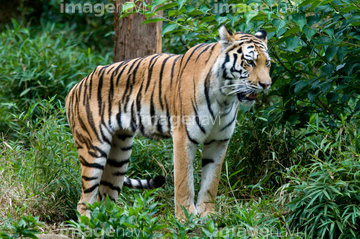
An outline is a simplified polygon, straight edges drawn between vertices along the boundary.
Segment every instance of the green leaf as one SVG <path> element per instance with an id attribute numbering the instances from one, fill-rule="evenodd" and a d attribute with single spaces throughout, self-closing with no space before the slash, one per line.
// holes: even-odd
<path id="1" fill-rule="evenodd" d="M 328 94 L 327 93 L 326 97 L 328 101 L 329 104 L 335 102 L 337 99 L 338 101 L 339 95 L 339 94 L 335 92 L 332 92 Z"/>
<path id="2" fill-rule="evenodd" d="M 240 4 L 236 4 L 234 7 L 236 8 L 236 14 L 250 12 L 248 11 L 252 11 L 252 10 L 251 6 L 243 3 L 239 3 Z"/>
<path id="3" fill-rule="evenodd" d="M 270 31 L 272 32 L 268 32 L 267 38 L 268 40 L 272 38 L 275 34 L 275 31 Z"/>
<path id="4" fill-rule="evenodd" d="M 148 19 L 156 15 L 156 13 L 155 12 L 151 12 L 149 11 L 143 14 L 147 17 L 145 18 Z"/>
<path id="5" fill-rule="evenodd" d="M 178 5 L 179 5 L 178 9 L 180 10 L 186 1 L 187 0 L 177 0 Z"/>
<path id="6" fill-rule="evenodd" d="M 339 47 L 330 46 L 326 51 L 325 54 L 325 58 L 326 58 L 328 62 L 332 61 L 337 52 L 339 48 Z"/>
<path id="7" fill-rule="evenodd" d="M 192 5 L 187 5 L 186 7 L 185 5 L 186 12 L 189 13 L 195 10 L 195 7 L 191 6 Z"/>
<path id="8" fill-rule="evenodd" d="M 299 6 L 299 7 L 303 7 L 312 3 L 314 1 L 312 0 L 305 0 L 307 1 L 303 1 Z"/>
<path id="9" fill-rule="evenodd" d="M 356 21 L 355 21 L 349 24 L 351 26 L 360 26 L 360 20 Z"/>
<path id="10" fill-rule="evenodd" d="M 334 30 L 332 28 L 328 28 L 323 31 L 325 32 L 332 38 L 334 38 Z"/>
<path id="11" fill-rule="evenodd" d="M 222 25 L 223 24 L 228 20 L 230 20 L 226 17 L 224 17 L 217 15 L 215 17 L 216 22 L 217 20 L 218 25 Z"/>
<path id="12" fill-rule="evenodd" d="M 314 0 L 316 1 L 312 1 L 311 6 L 309 10 L 312 11 L 316 9 L 324 0 Z M 332 1 L 334 0 L 330 0 Z"/>
<path id="13" fill-rule="evenodd" d="M 331 75 L 333 70 L 334 70 L 334 66 L 332 64 L 328 64 L 324 66 L 324 68 L 323 66 L 321 70 L 326 74 L 329 75 Z"/>
<path id="14" fill-rule="evenodd" d="M 209 8 L 205 5 L 201 5 L 199 9 L 203 14 L 204 12 L 204 15 L 211 9 Z"/>
<path id="15" fill-rule="evenodd" d="M 131 2 L 125 2 L 122 7 L 121 12 L 122 13 L 124 13 L 133 8 L 136 7 L 135 3 Z"/>
<path id="16" fill-rule="evenodd" d="M 155 11 L 155 12 L 168 9 L 179 5 L 176 3 L 168 3 L 170 4 L 165 4 L 160 7 L 156 8 Z"/>
<path id="17" fill-rule="evenodd" d="M 33 89 L 33 87 L 29 87 L 31 88 L 28 88 L 21 93 L 20 96 L 21 97 L 28 93 L 29 91 Z"/>
<path id="18" fill-rule="evenodd" d="M 286 26 L 287 22 L 286 20 L 274 19 L 272 22 L 274 26 L 276 29 L 276 33 L 277 33 Z"/>
<path id="19" fill-rule="evenodd" d="M 340 64 L 336 66 L 336 71 L 338 71 L 343 68 L 346 64 L 347 63 L 342 63 L 344 64 Z"/>
<path id="20" fill-rule="evenodd" d="M 308 82 L 303 80 L 301 81 L 299 81 L 296 85 L 294 89 L 294 93 L 296 94 L 302 89 L 309 84 L 308 83 Z"/>
<path id="21" fill-rule="evenodd" d="M 208 229 L 202 228 L 201 228 L 203 232 L 203 235 L 204 233 L 207 238 L 212 238 L 212 233 L 207 230 Z M 181 238 L 183 238 L 182 236 Z"/>
<path id="22" fill-rule="evenodd" d="M 257 11 L 251 10 L 253 11 L 249 11 L 245 12 L 245 13 L 244 15 L 246 20 L 246 24 L 248 24 L 253 17 L 257 16 L 259 12 Z"/>
<path id="23" fill-rule="evenodd" d="M 164 19 L 160 17 L 156 18 L 153 18 L 146 20 L 141 23 L 141 25 L 144 24 L 157 22 L 164 21 Z"/>
<path id="24" fill-rule="evenodd" d="M 151 5 L 152 7 L 152 8 L 161 4 L 167 1 L 165 0 L 154 0 Z"/>
<path id="25" fill-rule="evenodd" d="M 304 13 L 297 13 L 292 15 L 293 19 L 299 27 L 301 32 L 303 28 L 306 23 L 306 18 Z"/>
<path id="26" fill-rule="evenodd" d="M 202 19 L 199 24 L 200 25 L 204 23 L 208 23 L 208 24 L 215 19 L 214 15 L 211 15 L 203 18 Z"/>
<path id="27" fill-rule="evenodd" d="M 332 2 L 336 2 L 333 0 L 322 0 L 321 3 L 321 5 L 324 5 Z"/>
<path id="28" fill-rule="evenodd" d="M 282 36 L 287 37 L 291 35 L 296 35 L 293 33 L 299 33 L 300 29 L 299 26 L 294 26 L 296 27 L 293 27 L 286 31 L 286 33 Z"/>
<path id="29" fill-rule="evenodd" d="M 227 15 L 227 17 L 230 21 L 232 26 L 234 27 L 234 26 L 236 22 L 240 17 L 240 15 L 227 14 L 226 17 Z"/>
<path id="30" fill-rule="evenodd" d="M 328 94 L 327 93 L 331 88 L 332 84 L 331 86 L 331 83 L 326 83 L 324 84 L 323 84 L 320 86 L 321 90 L 324 94 Z"/>
<path id="31" fill-rule="evenodd" d="M 307 26 L 311 27 L 315 24 L 319 22 L 321 19 L 321 15 L 319 14 L 314 14 L 316 15 L 312 15 L 308 17 L 307 18 Z"/>
<path id="32" fill-rule="evenodd" d="M 307 95 L 309 100 L 311 101 L 309 102 L 313 102 L 318 93 L 313 91 L 308 91 Z"/>
<path id="33" fill-rule="evenodd" d="M 316 32 L 317 31 L 313 29 L 308 27 L 305 27 L 303 31 L 304 31 L 305 34 L 308 41 L 310 41 L 312 37 L 313 37 Z"/>
<path id="34" fill-rule="evenodd" d="M 298 36 L 293 36 L 291 37 L 290 37 L 285 40 L 287 47 L 287 49 L 291 50 L 290 51 L 295 49 L 297 47 L 301 46 L 300 44 L 300 40 Z"/>
<path id="35" fill-rule="evenodd" d="M 167 33 L 176 29 L 177 27 L 177 25 L 175 24 L 170 23 L 166 25 L 163 27 L 162 36 L 163 34 L 163 36 Z"/>
<path id="36" fill-rule="evenodd" d="M 357 10 L 357 7 L 355 6 L 350 6 L 340 9 L 340 13 L 348 13 L 353 10 Z"/>

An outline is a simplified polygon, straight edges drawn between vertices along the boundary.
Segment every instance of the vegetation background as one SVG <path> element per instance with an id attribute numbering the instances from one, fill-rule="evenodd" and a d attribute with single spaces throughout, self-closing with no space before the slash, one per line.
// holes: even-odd
<path id="1" fill-rule="evenodd" d="M 116 205 L 109 202 L 94 205 L 92 219 L 78 218 L 74 210 L 80 195 L 80 167 L 72 137 L 65 117 L 64 100 L 68 91 L 97 65 L 112 63 L 113 54 L 113 13 L 106 13 L 100 17 L 92 13 L 65 14 L 60 12 L 61 0 L 35 1 L 18 0 L 15 4 L 2 9 L 0 39 L 0 176 L 0 238 L 35 237 L 36 233 L 52 232 L 84 234 L 86 238 L 113 238 L 109 231 L 122 232 L 121 237 L 134 238 L 204 238 L 360 238 L 360 127 L 359 123 L 360 59 L 360 2 L 351 0 L 294 0 L 285 1 L 265 0 L 217 1 L 155 0 L 144 9 L 138 9 L 134 3 L 125 4 L 123 10 L 124 16 L 137 12 L 146 15 L 149 22 L 164 21 L 163 36 L 163 51 L 181 54 L 198 43 L 217 41 L 217 28 L 224 24 L 231 30 L 253 33 L 262 28 L 268 32 L 270 54 L 273 60 L 271 71 L 273 85 L 270 94 L 261 96 L 254 108 L 242 108 L 237 120 L 237 126 L 229 147 L 221 179 L 217 201 L 217 214 L 205 222 L 190 214 L 186 224 L 179 223 L 173 216 L 172 142 L 167 140 L 155 142 L 142 138 L 136 138 L 128 174 L 133 177 L 148 177 L 162 173 L 169 180 L 164 188 L 147 192 L 124 189 Z M 69 3 L 110 3 L 106 0 L 68 0 Z M 197 160 L 195 174 L 196 183 L 200 181 L 200 160 Z M 10 13 L 14 9 L 11 22 L 5 22 Z M 159 10 L 164 10 L 163 18 L 156 15 Z M 98 235 L 93 234 L 96 228 L 101 228 Z"/>

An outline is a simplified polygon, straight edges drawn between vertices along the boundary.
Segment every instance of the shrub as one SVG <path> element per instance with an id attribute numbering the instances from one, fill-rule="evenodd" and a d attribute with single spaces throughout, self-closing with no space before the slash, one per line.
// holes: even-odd
<path id="1" fill-rule="evenodd" d="M 313 163 L 305 167 L 293 167 L 289 169 L 289 183 L 282 186 L 279 190 L 279 200 L 284 200 L 285 196 L 289 200 L 287 205 L 291 211 L 289 212 L 288 219 L 292 228 L 298 228 L 311 238 L 355 238 L 357 234 L 360 221 L 359 173 L 360 167 L 358 160 L 349 159 L 343 160 L 334 160 L 327 162 L 320 161 L 319 159 L 315 158 Z M 302 175 L 301 179 L 296 175 Z"/>
<path id="2" fill-rule="evenodd" d="M 360 166 L 358 149 L 359 139 L 358 131 L 354 125 L 343 124 L 340 131 L 335 132 L 331 131 L 319 118 L 313 116 L 308 127 L 314 134 L 304 139 L 308 142 L 308 147 L 312 149 L 312 162 L 305 166 L 297 165 L 289 168 L 285 175 L 287 178 L 288 182 L 280 187 L 277 192 L 278 202 L 285 206 L 289 209 L 287 219 L 290 223 L 291 228 L 298 228 L 306 234 L 308 238 L 354 238 L 358 236 L 358 226 L 360 223 L 360 198 L 359 194 L 360 190 L 360 178 L 359 176 Z"/>
<path id="3" fill-rule="evenodd" d="M 261 195 L 266 194 L 274 188 L 281 186 L 286 180 L 281 173 L 287 168 L 297 164 L 302 158 L 301 152 L 297 152 L 296 149 L 300 144 L 295 131 L 287 125 L 281 127 L 279 116 L 276 121 L 272 117 L 276 114 L 272 111 L 278 110 L 274 107 L 255 109 L 248 111 L 239 112 L 236 127 L 228 148 L 226 159 L 231 176 L 230 183 L 237 196 L 244 199 L 256 198 Z"/>
<path id="4" fill-rule="evenodd" d="M 4 228 L 3 232 L 0 232 L 0 237 L 6 239 L 10 239 L 14 238 L 15 239 L 20 237 L 21 238 L 37 238 L 36 234 L 40 232 L 39 228 L 38 227 L 42 225 L 43 225 L 43 223 L 39 221 L 39 217 L 34 217 L 31 215 L 27 215 L 29 216 L 21 216 L 19 220 L 12 223 L 6 227 Z"/>
<path id="5" fill-rule="evenodd" d="M 159 236 L 159 230 L 163 229 L 167 226 L 154 215 L 158 212 L 159 205 L 155 202 L 153 202 L 154 196 L 151 196 L 152 191 L 148 191 L 142 196 L 140 195 L 135 198 L 133 205 L 123 202 L 121 207 L 115 204 L 107 197 L 106 198 L 104 203 L 95 202 L 93 205 L 89 205 L 89 209 L 91 212 L 90 220 L 87 216 L 79 216 L 79 222 L 69 221 L 69 225 L 76 230 L 78 234 L 85 238 L 151 238 Z"/>
<path id="6" fill-rule="evenodd" d="M 326 123 L 332 127 L 336 127 L 335 119 L 340 119 L 340 114 L 345 111 L 350 117 L 357 114 L 360 107 L 359 94 L 355 89 L 359 88 L 360 58 L 360 32 L 359 27 L 360 10 L 358 5 L 352 1 L 315 1 L 285 2 L 269 0 L 261 1 L 244 0 L 240 1 L 231 1 L 210 3 L 206 1 L 181 1 L 166 3 L 162 1 L 155 1 L 144 9 L 136 7 L 134 3 L 129 3 L 123 12 L 124 16 L 137 12 L 153 18 L 145 22 L 163 21 L 167 23 L 163 29 L 165 51 L 176 53 L 182 52 L 198 43 L 215 41 L 217 37 L 217 30 L 223 24 L 237 31 L 253 33 L 263 27 L 268 33 L 270 54 L 274 61 L 271 70 L 273 83 L 271 95 L 277 95 L 283 100 L 274 102 L 282 111 L 281 117 L 282 123 L 289 122 L 297 127 L 304 127 L 313 112 L 319 113 L 326 119 Z M 163 18 L 157 15 L 159 10 L 166 10 Z M 275 119 L 270 113 L 269 117 Z"/>

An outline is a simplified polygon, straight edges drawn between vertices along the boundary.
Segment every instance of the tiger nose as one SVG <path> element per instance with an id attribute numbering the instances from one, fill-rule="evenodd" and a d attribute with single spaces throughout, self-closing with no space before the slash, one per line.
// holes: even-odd
<path id="1" fill-rule="evenodd" d="M 259 82 L 259 85 L 264 89 L 269 88 L 271 85 L 271 83 L 263 83 Z"/>

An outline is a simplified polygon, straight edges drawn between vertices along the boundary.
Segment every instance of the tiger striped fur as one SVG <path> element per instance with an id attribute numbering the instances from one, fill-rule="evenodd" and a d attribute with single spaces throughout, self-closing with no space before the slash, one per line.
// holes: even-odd
<path id="1" fill-rule="evenodd" d="M 220 42 L 196 45 L 183 55 L 167 54 L 157 54 L 97 67 L 94 71 L 75 86 L 69 93 L 66 99 L 66 112 L 81 162 L 82 192 L 78 207 L 80 214 L 90 215 L 84 203 L 92 203 L 108 195 L 112 200 L 116 200 L 123 185 L 138 188 L 155 188 L 160 186 L 166 181 L 162 175 L 154 179 L 141 181 L 127 178 L 125 176 L 131 154 L 133 137 L 137 134 L 156 139 L 172 137 L 174 148 L 174 164 L 175 212 L 177 216 L 183 217 L 182 205 L 188 212 L 206 216 L 214 211 L 221 168 L 229 141 L 233 133 L 238 110 L 239 103 L 252 105 L 255 101 L 257 94 L 268 89 L 272 83 L 269 75 L 270 59 L 267 50 L 267 34 L 263 29 L 253 35 L 238 32 L 230 33 L 224 26 L 219 29 Z M 202 170 L 201 187 L 196 205 L 194 199 L 193 163 L 199 143 L 203 143 L 202 156 Z"/>

